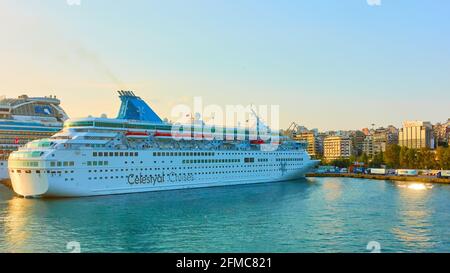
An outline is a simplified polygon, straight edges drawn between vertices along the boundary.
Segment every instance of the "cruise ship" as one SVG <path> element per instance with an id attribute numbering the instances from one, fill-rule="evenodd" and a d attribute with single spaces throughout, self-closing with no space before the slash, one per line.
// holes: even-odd
<path id="1" fill-rule="evenodd" d="M 45 97 L 29 97 L 25 94 L 16 98 L 4 98 L 0 99 L 0 181 L 9 178 L 7 164 L 7 160 L 11 152 L 15 151 L 21 146 L 31 141 L 52 136 L 63 128 L 63 123 L 68 117 L 60 105 L 60 100 L 53 96 Z"/>
<path id="2" fill-rule="evenodd" d="M 239 128 L 209 128 L 203 123 L 176 127 L 172 124 L 165 122 L 140 98 L 131 91 L 119 91 L 121 105 L 118 117 L 114 119 L 102 118 L 88 118 L 69 120 L 64 125 L 64 129 L 50 138 L 32 141 L 9 156 L 9 171 L 13 188 L 18 195 L 25 197 L 77 197 L 134 193 L 156 191 L 285 181 L 304 177 L 305 173 L 317 164 L 306 152 L 304 143 L 281 138 L 277 144 L 269 144 L 260 137 L 258 130 L 239 130 Z M 223 138 L 207 136 L 212 133 L 216 136 L 223 133 Z"/>

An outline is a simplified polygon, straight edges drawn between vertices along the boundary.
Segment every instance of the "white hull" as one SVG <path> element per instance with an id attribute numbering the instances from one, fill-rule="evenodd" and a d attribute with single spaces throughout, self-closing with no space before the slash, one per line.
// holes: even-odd
<path id="1" fill-rule="evenodd" d="M 227 160 L 231 161 L 227 163 L 212 163 L 188 164 L 184 163 L 189 157 L 153 157 L 155 151 L 140 151 L 138 157 L 118 158 L 111 157 L 101 158 L 101 161 L 108 161 L 107 166 L 87 166 L 88 161 L 100 160 L 98 157 L 92 157 L 92 152 L 88 151 L 60 151 L 56 158 L 75 162 L 74 167 L 48 168 L 32 169 L 25 172 L 12 168 L 10 173 L 13 189 L 17 194 L 27 197 L 77 197 L 134 193 L 197 188 L 274 182 L 296 179 L 304 177 L 305 173 L 316 164 L 305 152 L 275 152 L 271 153 L 259 152 L 248 153 L 244 152 L 216 152 L 217 156 L 211 157 L 203 157 L 215 160 Z M 254 157 L 256 163 L 244 163 L 244 157 Z M 297 161 L 280 162 L 278 158 L 297 158 Z M 241 159 L 233 163 L 232 159 Z M 258 160 L 267 159 L 263 163 Z"/>

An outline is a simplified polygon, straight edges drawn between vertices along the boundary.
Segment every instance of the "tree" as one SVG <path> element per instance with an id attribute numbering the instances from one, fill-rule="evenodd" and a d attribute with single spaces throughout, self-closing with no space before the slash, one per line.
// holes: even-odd
<path id="1" fill-rule="evenodd" d="M 384 164 L 383 157 L 383 152 L 381 151 L 380 153 L 376 153 L 373 157 L 372 160 L 369 165 L 370 167 L 374 167 L 378 168 L 382 165 Z"/>
<path id="2" fill-rule="evenodd" d="M 413 169 L 417 168 L 418 164 L 417 159 L 417 154 L 415 149 L 408 149 L 406 153 L 407 163 L 405 166 L 407 168 Z"/>
<path id="3" fill-rule="evenodd" d="M 420 150 L 416 150 L 416 162 L 415 167 L 421 169 L 431 169 L 435 168 L 437 164 L 436 165 L 435 155 L 430 149 L 426 148 L 421 148 Z"/>
<path id="4" fill-rule="evenodd" d="M 409 149 L 406 147 L 402 146 L 400 150 L 399 159 L 399 167 L 402 168 L 407 168 L 409 164 L 408 156 L 407 156 Z"/>
<path id="5" fill-rule="evenodd" d="M 387 145 L 386 150 L 384 154 L 384 161 L 386 165 L 390 168 L 399 168 L 400 166 L 400 154 L 401 148 L 399 145 L 393 144 L 389 144 L 391 145 Z"/>
<path id="6" fill-rule="evenodd" d="M 450 169 L 450 148 L 438 147 L 436 151 L 437 167 L 441 169 L 447 170 Z"/>
<path id="7" fill-rule="evenodd" d="M 368 155 L 364 152 L 362 154 L 358 159 L 359 162 L 362 162 L 367 165 L 369 161 L 369 159 Z"/>

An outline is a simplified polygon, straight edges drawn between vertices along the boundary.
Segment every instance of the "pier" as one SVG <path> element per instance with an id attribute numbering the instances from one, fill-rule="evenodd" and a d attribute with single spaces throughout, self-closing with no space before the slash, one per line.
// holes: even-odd
<path id="1" fill-rule="evenodd" d="M 11 180 L 9 179 L 3 179 L 5 180 L 0 180 L 0 184 L 1 184 L 11 189 L 12 189 L 12 187 Z"/>
<path id="2" fill-rule="evenodd" d="M 377 175 L 365 174 L 343 173 L 308 173 L 305 177 L 335 177 L 358 178 L 362 179 L 383 180 L 390 180 L 397 181 L 414 182 L 433 183 L 446 184 L 450 184 L 450 179 L 446 178 L 429 177 L 423 176 L 407 176 L 385 175 Z"/>

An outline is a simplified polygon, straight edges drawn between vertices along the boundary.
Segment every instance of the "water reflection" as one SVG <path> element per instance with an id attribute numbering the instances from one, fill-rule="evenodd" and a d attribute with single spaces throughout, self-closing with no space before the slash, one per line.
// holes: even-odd
<path id="1" fill-rule="evenodd" d="M 432 215 L 433 211 L 428 203 L 431 195 L 432 185 L 423 183 L 412 183 L 398 182 L 396 185 L 398 189 L 397 215 L 399 222 L 392 230 L 395 236 L 411 251 L 421 252 L 433 248 L 435 244 L 432 237 Z"/>
<path id="2" fill-rule="evenodd" d="M 342 187 L 343 187 L 342 183 L 337 183 L 334 181 L 327 181 L 323 183 L 324 196 L 326 201 L 328 202 L 332 202 L 337 200 L 341 198 L 342 192 Z"/>
<path id="3" fill-rule="evenodd" d="M 40 200 L 25 199 L 13 196 L 11 196 L 11 199 L 3 204 L 5 209 L 2 213 L 0 221 L 3 230 L 2 235 L 3 239 L 8 247 L 7 252 L 30 252 L 34 251 L 33 244 L 35 233 L 34 231 L 38 231 L 43 237 L 49 228 L 46 226 L 41 226 L 37 229 L 35 229 L 36 225 L 36 221 L 43 213 L 46 209 L 46 204 Z"/>
<path id="4" fill-rule="evenodd" d="M 308 199 L 304 196 L 307 185 L 305 181 L 300 182 L 190 190 L 71 199 L 58 199 L 52 200 L 12 198 L 7 202 L 0 219 L 0 226 L 4 226 L 4 243 L 0 242 L 0 251 L 17 252 L 65 252 L 66 242 L 79 241 L 83 251 L 140 252 L 193 251 L 207 251 L 207 247 L 212 244 L 224 251 L 232 247 L 237 251 L 246 245 L 243 251 L 270 251 L 272 246 L 266 244 L 264 238 L 273 236 L 289 241 L 288 225 L 279 225 L 280 229 L 274 229 L 273 223 L 281 222 L 286 223 L 296 218 L 285 214 L 299 200 Z"/>
<path id="5" fill-rule="evenodd" d="M 5 188 L 0 188 L 0 252 L 67 252 L 66 243 L 73 241 L 80 241 L 82 252 L 329 252 L 365 252 L 368 241 L 375 239 L 381 243 L 383 252 L 426 251 L 449 251 L 450 187 L 422 184 L 401 183 L 333 178 L 315 179 L 303 181 L 257 185 L 112 196 L 88 198 L 45 200 L 16 198 Z"/>

